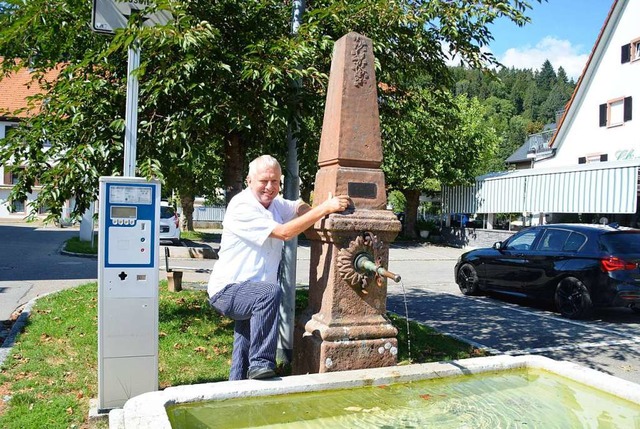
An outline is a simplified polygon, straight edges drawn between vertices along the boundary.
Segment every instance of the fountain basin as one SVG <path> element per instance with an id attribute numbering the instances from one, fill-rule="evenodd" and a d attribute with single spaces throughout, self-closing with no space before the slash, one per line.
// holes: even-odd
<path id="1" fill-rule="evenodd" d="M 371 386 L 383 386 L 456 376 L 502 372 L 521 369 L 541 370 L 557 375 L 630 402 L 629 406 L 640 409 L 640 385 L 565 361 L 557 361 L 539 356 L 508 356 L 504 355 L 454 361 L 315 374 L 311 374 L 264 380 L 246 380 L 171 387 L 162 391 L 146 393 L 128 400 L 122 409 L 112 410 L 109 416 L 110 429 L 152 428 L 172 428 L 166 408 L 178 404 L 201 403 L 209 401 L 220 401 L 229 399 L 291 394 L 303 392 L 334 391 L 344 389 L 365 388 Z M 452 383 L 458 382 L 452 378 Z M 241 407 L 237 413 L 242 413 Z"/>

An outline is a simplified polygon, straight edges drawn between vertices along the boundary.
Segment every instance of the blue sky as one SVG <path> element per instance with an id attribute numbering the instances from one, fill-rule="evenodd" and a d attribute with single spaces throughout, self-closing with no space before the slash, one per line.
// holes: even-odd
<path id="1" fill-rule="evenodd" d="M 506 66 L 518 68 L 539 69 L 545 59 L 549 59 L 555 70 L 562 66 L 570 78 L 578 79 L 607 16 L 614 0 L 550 0 L 540 3 L 534 0 L 529 0 L 533 8 L 526 11 L 532 22 L 522 27 L 518 27 L 510 21 L 504 20 L 497 22 L 490 29 L 495 39 L 489 46 L 489 50 Z"/>

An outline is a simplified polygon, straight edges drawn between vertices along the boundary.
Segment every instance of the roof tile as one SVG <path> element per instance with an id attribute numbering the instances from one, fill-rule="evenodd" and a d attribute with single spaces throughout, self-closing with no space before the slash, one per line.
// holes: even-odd
<path id="1" fill-rule="evenodd" d="M 32 81 L 33 73 L 27 68 L 21 68 L 20 70 L 0 79 L 0 117 L 15 118 L 26 118 L 31 112 L 23 111 L 19 113 L 15 113 L 16 110 L 27 107 L 27 98 L 43 91 L 37 81 Z M 56 68 L 45 73 L 44 76 L 45 81 L 50 82 L 56 80 L 60 72 L 61 68 Z M 0 56 L 0 64 L 4 58 Z"/>

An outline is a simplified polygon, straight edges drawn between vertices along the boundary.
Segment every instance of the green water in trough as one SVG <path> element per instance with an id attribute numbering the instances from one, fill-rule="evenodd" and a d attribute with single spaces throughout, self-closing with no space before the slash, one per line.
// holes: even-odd
<path id="1" fill-rule="evenodd" d="M 525 369 L 507 371 L 352 389 L 321 391 L 224 400 L 176 405 L 166 408 L 173 429 L 225 428 L 390 428 L 529 428 L 640 428 L 640 405 L 542 370 Z"/>

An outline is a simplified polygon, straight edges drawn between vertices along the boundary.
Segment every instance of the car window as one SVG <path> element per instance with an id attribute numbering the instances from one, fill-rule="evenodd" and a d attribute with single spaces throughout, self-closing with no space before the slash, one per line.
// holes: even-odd
<path id="1" fill-rule="evenodd" d="M 564 251 L 575 252 L 579 250 L 583 246 L 587 239 L 586 235 L 576 232 L 572 232 L 567 240 L 564 245 Z"/>
<path id="2" fill-rule="evenodd" d="M 173 217 L 175 213 L 174 209 L 171 207 L 165 206 L 161 206 L 160 218 L 165 219 Z"/>
<path id="3" fill-rule="evenodd" d="M 615 254 L 636 254 L 640 253 L 640 233 L 635 231 L 630 232 L 619 231 L 621 232 L 615 232 L 603 234 L 601 237 L 601 243 L 606 251 Z"/>
<path id="4" fill-rule="evenodd" d="M 539 232 L 537 229 L 532 231 L 527 231 L 521 232 L 508 241 L 506 244 L 505 250 L 530 250 L 533 243 L 535 239 Z"/>
<path id="5" fill-rule="evenodd" d="M 570 231 L 562 229 L 549 228 L 545 230 L 543 235 L 538 245 L 538 250 L 545 251 L 549 251 L 558 252 L 563 251 L 566 242 L 571 233 Z"/>

